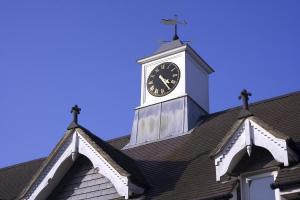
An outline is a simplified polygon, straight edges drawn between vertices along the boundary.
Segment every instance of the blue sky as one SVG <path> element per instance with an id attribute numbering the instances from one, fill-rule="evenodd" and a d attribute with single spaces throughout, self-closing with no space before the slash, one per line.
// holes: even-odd
<path id="1" fill-rule="evenodd" d="M 1 107 L 0 118 L 1 133 L 0 146 L 0 167 L 47 156 L 62 136 L 71 120 L 70 108 L 76 103 L 83 109 L 78 121 L 104 140 L 130 134 L 134 110 L 139 105 L 140 95 L 140 76 L 141 70 L 136 60 L 151 54 L 158 48 L 161 41 L 171 39 L 173 29 L 160 24 L 160 19 L 172 17 L 176 13 L 179 17 L 188 21 L 188 25 L 179 28 L 179 35 L 182 40 L 191 40 L 191 45 L 216 71 L 210 78 L 210 110 L 214 112 L 241 105 L 237 97 L 242 88 L 246 88 L 252 92 L 251 102 L 257 101 L 300 90 L 299 70 L 300 64 L 300 2 L 295 0 L 285 1 L 231 1 L 159 1 L 30 1 L 0 1 L 0 103 Z"/>

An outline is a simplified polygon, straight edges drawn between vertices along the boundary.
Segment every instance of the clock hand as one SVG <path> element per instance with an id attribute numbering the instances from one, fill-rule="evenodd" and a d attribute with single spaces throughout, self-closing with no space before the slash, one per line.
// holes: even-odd
<path id="1" fill-rule="evenodd" d="M 170 87 L 166 84 L 170 82 L 166 79 L 164 79 L 162 75 L 159 75 L 159 78 L 164 84 L 167 88 L 169 91 L 170 89 Z"/>

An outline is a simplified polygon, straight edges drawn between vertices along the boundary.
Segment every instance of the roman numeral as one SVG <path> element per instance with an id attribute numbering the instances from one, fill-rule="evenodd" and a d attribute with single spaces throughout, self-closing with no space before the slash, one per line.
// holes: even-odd
<path id="1" fill-rule="evenodd" d="M 154 90 L 154 86 L 153 85 L 150 87 L 150 91 L 153 91 Z"/>
<path id="2" fill-rule="evenodd" d="M 171 80 L 171 83 L 174 84 L 177 82 L 175 80 Z"/>
<path id="3" fill-rule="evenodd" d="M 149 81 L 148 84 L 148 85 L 152 85 L 153 83 L 153 81 Z"/>
<path id="4" fill-rule="evenodd" d="M 159 71 L 158 67 L 156 70 L 155 68 L 155 72 L 158 73 Z"/>
<path id="5" fill-rule="evenodd" d="M 179 75 L 177 74 L 173 74 L 172 77 L 177 77 Z"/>
<path id="6" fill-rule="evenodd" d="M 161 66 L 161 69 L 165 69 L 165 65 L 163 63 Z"/>

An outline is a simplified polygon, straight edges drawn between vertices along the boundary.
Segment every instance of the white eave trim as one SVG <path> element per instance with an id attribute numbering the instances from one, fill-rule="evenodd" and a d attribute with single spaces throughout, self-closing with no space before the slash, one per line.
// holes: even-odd
<path id="1" fill-rule="evenodd" d="M 300 193 L 300 187 L 296 187 L 298 188 L 287 189 L 287 190 L 280 191 L 280 194 L 281 196 L 289 194 Z"/>
<path id="2" fill-rule="evenodd" d="M 143 58 L 138 60 L 137 62 L 140 64 L 144 64 L 161 58 L 171 55 L 181 52 L 185 51 L 187 47 L 187 45 L 186 45 L 170 50 L 155 54 L 149 57 Z"/>
<path id="3" fill-rule="evenodd" d="M 228 142 L 224 145 L 222 150 L 215 156 L 216 180 L 219 181 L 221 177 L 227 173 L 231 169 L 240 161 L 234 157 L 242 150 L 246 149 L 250 157 L 251 151 L 253 145 L 261 147 L 269 151 L 272 155 L 276 161 L 284 164 L 284 166 L 288 166 L 289 162 L 287 142 L 285 139 L 278 138 L 265 129 L 255 122 L 250 117 L 243 122 L 235 132 Z"/>
<path id="4" fill-rule="evenodd" d="M 67 170 L 72 164 L 71 160 L 75 160 L 78 154 L 81 154 L 87 157 L 92 163 L 94 168 L 98 170 L 98 172 L 110 180 L 114 186 L 119 195 L 125 197 L 123 198 L 128 199 L 131 192 L 137 192 L 135 191 L 143 192 L 143 189 L 135 185 L 129 181 L 129 177 L 123 176 L 116 170 L 113 167 L 110 163 L 106 161 L 104 157 L 97 152 L 89 143 L 78 131 L 74 131 L 73 135 L 67 139 L 61 147 L 56 155 L 49 163 L 30 188 L 26 193 L 22 199 L 25 200 L 41 200 L 48 196 L 53 189 L 57 185 L 50 185 L 55 182 L 56 184 L 61 180 L 54 180 L 62 177 L 57 177 L 57 174 L 63 174 L 67 172 L 61 172 L 61 170 Z M 66 161 L 71 162 L 68 167 L 62 167 L 67 169 L 61 169 L 61 166 L 66 163 Z"/>

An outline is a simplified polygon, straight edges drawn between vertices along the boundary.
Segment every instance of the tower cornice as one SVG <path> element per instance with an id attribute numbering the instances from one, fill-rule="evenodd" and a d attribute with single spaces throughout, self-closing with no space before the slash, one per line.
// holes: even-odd
<path id="1" fill-rule="evenodd" d="M 155 54 L 147 57 L 142 58 L 136 61 L 140 64 L 145 64 L 150 62 L 155 61 L 159 59 L 185 51 L 186 52 L 199 64 L 203 67 L 208 74 L 210 74 L 214 72 L 214 69 L 206 63 L 204 59 L 202 59 L 190 45 L 186 44 L 184 45 L 173 49 L 158 53 Z"/>

